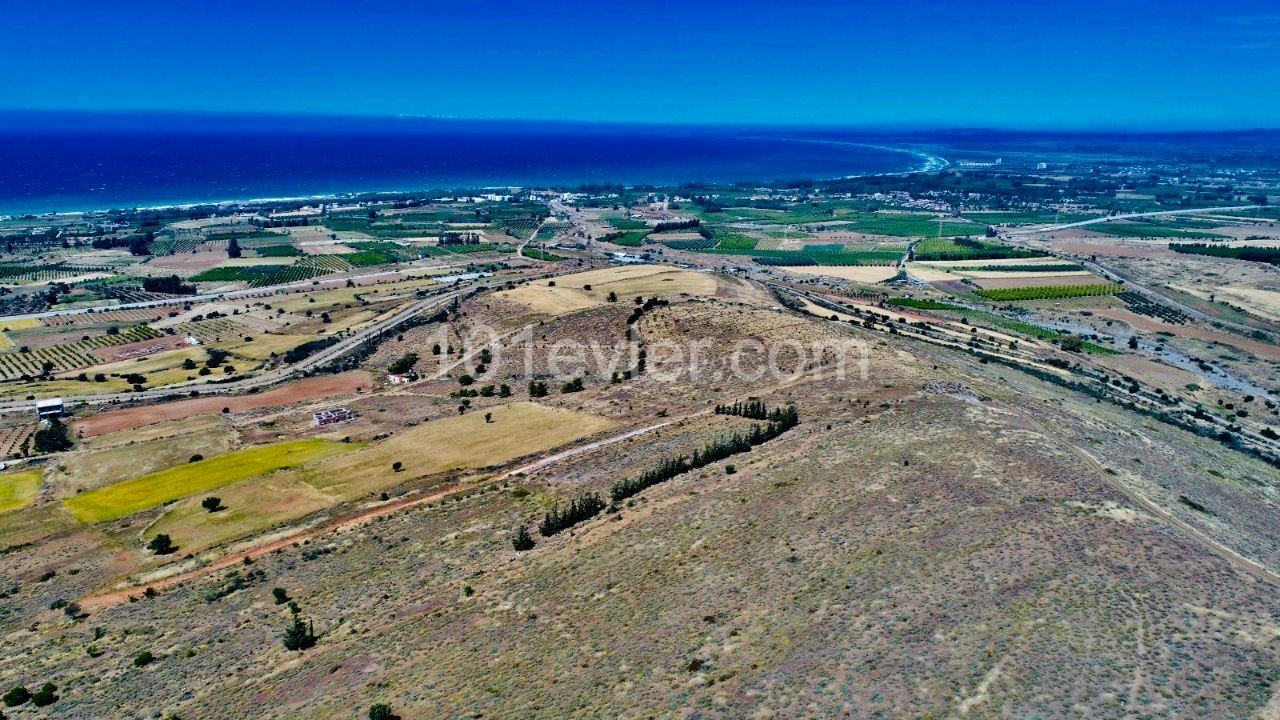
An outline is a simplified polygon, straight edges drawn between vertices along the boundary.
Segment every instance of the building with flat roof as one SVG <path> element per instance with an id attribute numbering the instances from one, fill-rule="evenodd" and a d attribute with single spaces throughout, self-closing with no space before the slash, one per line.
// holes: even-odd
<path id="1" fill-rule="evenodd" d="M 354 419 L 355 415 L 349 408 L 330 408 L 313 413 L 314 426 L 319 427 L 346 422 Z"/>
<path id="2" fill-rule="evenodd" d="M 51 398 L 36 401 L 36 417 L 38 421 L 62 417 L 65 409 L 62 398 Z"/>

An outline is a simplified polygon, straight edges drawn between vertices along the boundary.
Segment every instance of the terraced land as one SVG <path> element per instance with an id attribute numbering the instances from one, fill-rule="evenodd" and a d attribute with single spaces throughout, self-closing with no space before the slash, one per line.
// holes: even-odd
<path id="1" fill-rule="evenodd" d="M 15 380 L 24 377 L 37 377 L 45 372 L 47 363 L 49 372 L 60 373 L 100 364 L 101 360 L 92 354 L 91 350 L 125 344 L 160 337 L 161 333 L 145 325 L 138 325 L 115 334 L 105 334 L 86 340 L 33 348 L 23 353 L 19 347 L 0 354 L 0 380 Z"/>

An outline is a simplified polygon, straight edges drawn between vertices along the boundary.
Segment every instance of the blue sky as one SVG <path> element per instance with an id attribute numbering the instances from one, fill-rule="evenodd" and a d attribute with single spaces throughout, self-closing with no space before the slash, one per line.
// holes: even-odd
<path id="1" fill-rule="evenodd" d="M 693 123 L 807 124 L 860 126 L 1167 129 L 1280 127 L 1280 9 L 1275 0 L 1193 2 L 1187 0 L 935 1 L 903 0 L 839 3 L 808 0 L 614 3 L 430 1 L 134 0 L 3 0 L 5 39 L 0 45 L 0 109 L 163 110 Z"/>

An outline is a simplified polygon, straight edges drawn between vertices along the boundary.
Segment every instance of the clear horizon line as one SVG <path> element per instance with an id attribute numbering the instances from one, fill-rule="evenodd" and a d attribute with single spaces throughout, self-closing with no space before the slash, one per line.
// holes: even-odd
<path id="1" fill-rule="evenodd" d="M 420 121 L 446 123 L 503 123 L 528 125 L 603 126 L 689 129 L 738 129 L 941 133 L 983 132 L 1084 134 L 1103 133 L 1140 135 L 1254 133 L 1280 132 L 1280 125 L 1219 125 L 1171 122 L 1168 126 L 1134 124 L 1041 126 L 982 123 L 941 124 L 916 122 L 847 123 L 793 121 L 788 122 L 676 121 L 597 119 L 459 116 L 406 113 L 392 114 L 370 114 L 304 111 L 252 110 L 77 108 L 0 107 L 0 116 L 60 115 L 70 117 L 113 117 L 120 118 L 158 116 L 213 119 L 218 118 L 368 122 Z"/>

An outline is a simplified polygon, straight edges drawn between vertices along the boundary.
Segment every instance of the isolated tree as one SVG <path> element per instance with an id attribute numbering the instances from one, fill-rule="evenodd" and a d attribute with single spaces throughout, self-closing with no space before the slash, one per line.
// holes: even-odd
<path id="1" fill-rule="evenodd" d="M 280 605 L 290 601 L 287 592 L 284 588 L 277 587 L 273 588 L 272 593 L 274 598 L 275 604 Z"/>
<path id="2" fill-rule="evenodd" d="M 3 697 L 4 704 L 9 707 L 14 707 L 28 702 L 31 698 L 31 692 L 24 686 L 19 685 L 7 691 Z"/>
<path id="3" fill-rule="evenodd" d="M 398 716 L 393 714 L 390 705 L 385 703 L 378 703 L 371 706 L 368 713 L 369 720 L 398 720 Z"/>
<path id="4" fill-rule="evenodd" d="M 169 535 L 162 533 L 157 535 L 146 545 L 147 549 L 152 551 L 157 555 L 164 555 L 172 553 L 176 550 Z"/>
<path id="5" fill-rule="evenodd" d="M 313 631 L 313 626 L 301 619 L 296 603 L 290 607 L 291 613 L 291 621 L 286 627 L 282 642 L 285 648 L 292 651 L 301 651 L 314 646 L 316 642 L 316 637 Z"/>
<path id="6" fill-rule="evenodd" d="M 216 512 L 222 509 L 220 497 L 210 496 L 202 499 L 201 506 L 211 513 Z"/>
<path id="7" fill-rule="evenodd" d="M 242 251 L 236 237 L 232 237 L 229 242 L 227 248 L 227 253 L 229 258 L 240 258 L 242 255 Z"/>
<path id="8" fill-rule="evenodd" d="M 525 527 L 521 527 L 516 533 L 512 540 L 513 546 L 516 551 L 521 552 L 532 550 L 536 545 L 531 535 Z"/>
<path id="9" fill-rule="evenodd" d="M 43 707 L 51 704 L 57 700 L 56 687 L 53 683 L 46 682 L 31 698 L 33 705 L 37 707 Z"/>
<path id="10" fill-rule="evenodd" d="M 46 426 L 37 431 L 34 435 L 33 442 L 34 449 L 40 454 L 59 452 L 69 450 L 73 444 L 66 425 L 57 418 L 51 418 Z"/>
<path id="11" fill-rule="evenodd" d="M 1128 347 L 1131 349 L 1138 349 L 1138 341 L 1136 335 L 1131 335 L 1128 341 Z"/>
<path id="12" fill-rule="evenodd" d="M 155 657 L 150 651 L 144 650 L 136 654 L 133 660 L 133 665 L 136 667 L 142 667 L 149 664 L 154 661 Z"/>

